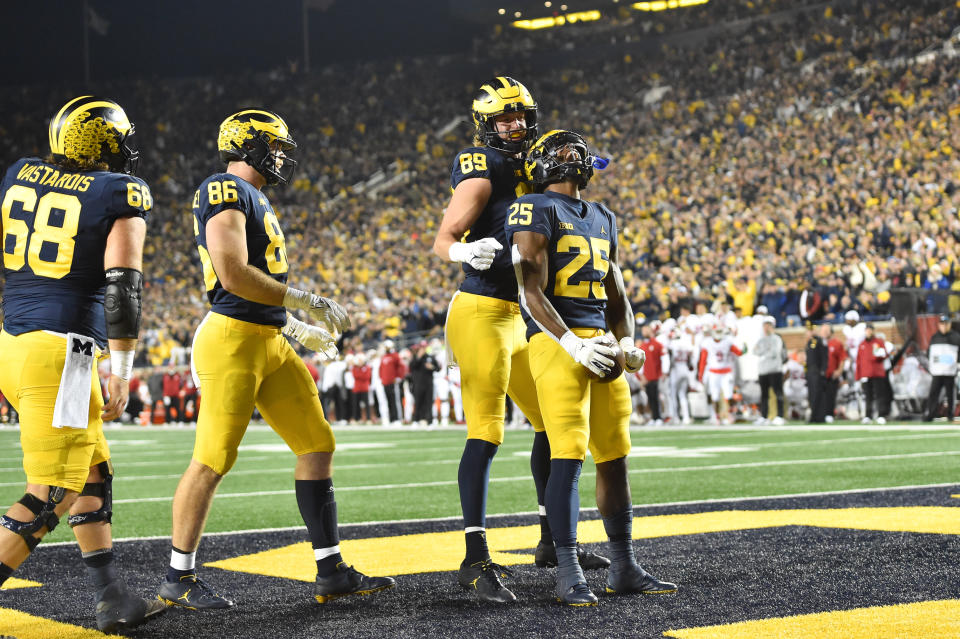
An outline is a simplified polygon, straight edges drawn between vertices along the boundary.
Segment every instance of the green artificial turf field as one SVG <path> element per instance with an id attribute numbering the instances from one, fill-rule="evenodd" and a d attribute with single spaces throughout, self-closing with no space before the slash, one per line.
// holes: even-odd
<path id="1" fill-rule="evenodd" d="M 911 425 L 876 427 L 838 425 L 817 427 L 798 426 L 774 428 L 728 427 L 661 429 L 634 429 L 632 436 L 631 481 L 635 505 L 949 483 L 957 482 L 960 427 Z M 466 431 L 459 429 L 416 430 L 371 428 L 336 428 L 338 445 L 334 475 L 341 523 L 458 517 L 457 467 Z M 193 429 L 124 427 L 108 429 L 116 475 L 114 486 L 114 536 L 119 538 L 169 535 L 171 499 L 180 476 L 192 455 Z M 265 426 L 252 424 L 244 439 L 237 464 L 221 484 L 206 529 L 211 532 L 302 526 L 293 492 L 293 456 L 279 437 Z M 537 508 L 528 459 L 533 431 L 509 431 L 492 467 L 488 513 L 493 514 L 532 512 Z M 0 429 L 0 504 L 4 509 L 23 495 L 24 479 L 16 429 Z M 594 470 L 588 458 L 581 481 L 582 507 L 593 507 Z M 61 526 L 44 542 L 72 541 L 69 527 Z"/>

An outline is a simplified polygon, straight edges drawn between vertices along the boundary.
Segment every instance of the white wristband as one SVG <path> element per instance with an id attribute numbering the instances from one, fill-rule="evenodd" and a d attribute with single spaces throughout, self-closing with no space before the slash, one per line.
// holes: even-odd
<path id="1" fill-rule="evenodd" d="M 126 381 L 130 379 L 132 373 L 135 351 L 131 350 L 128 351 L 111 351 L 110 355 L 111 365 L 111 374 L 116 376 Z"/>
<path id="2" fill-rule="evenodd" d="M 282 305 L 287 308 L 305 308 L 307 300 L 309 299 L 309 293 L 292 287 L 288 286 L 285 292 Z"/>
<path id="3" fill-rule="evenodd" d="M 559 339 L 559 344 L 572 358 L 576 359 L 576 354 L 583 340 L 568 329 Z"/>
<path id="4" fill-rule="evenodd" d="M 468 248 L 466 243 L 459 242 L 455 242 L 450 245 L 448 252 L 449 259 L 454 262 L 463 262 L 468 260 L 470 256 L 470 249 Z"/>

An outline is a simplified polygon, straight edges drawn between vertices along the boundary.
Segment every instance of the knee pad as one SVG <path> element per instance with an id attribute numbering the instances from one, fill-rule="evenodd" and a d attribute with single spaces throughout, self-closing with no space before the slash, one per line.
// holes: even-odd
<path id="1" fill-rule="evenodd" d="M 16 520 L 4 515 L 0 519 L 1 526 L 21 536 L 24 540 L 30 552 L 34 550 L 40 540 L 33 534 L 46 526 L 48 533 L 54 530 L 59 522 L 59 518 L 54 512 L 57 505 L 61 503 L 66 493 L 64 487 L 50 486 L 49 496 L 46 502 L 29 493 L 25 494 L 18 502 L 30 510 L 35 516 L 33 520 L 26 522 Z"/>
<path id="2" fill-rule="evenodd" d="M 71 514 L 68 518 L 68 524 L 72 527 L 89 523 L 100 522 L 110 523 L 112 519 L 112 482 L 113 476 L 112 467 L 109 461 L 104 461 L 97 465 L 103 477 L 103 483 L 86 483 L 79 496 L 93 496 L 102 498 L 103 502 L 100 508 L 94 511 L 75 514 Z"/>

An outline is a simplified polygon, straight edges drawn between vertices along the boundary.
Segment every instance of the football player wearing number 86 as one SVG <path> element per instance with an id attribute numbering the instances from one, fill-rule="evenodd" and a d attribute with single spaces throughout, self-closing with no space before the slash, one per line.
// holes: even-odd
<path id="1" fill-rule="evenodd" d="M 95 592 L 97 627 L 107 632 L 136 625 L 164 610 L 162 603 L 132 595 L 118 575 L 112 551 L 112 466 L 102 421 L 116 419 L 124 412 L 141 317 L 142 252 L 152 198 L 148 186 L 134 175 L 140 155 L 133 145 L 134 126 L 118 103 L 89 95 L 72 99 L 58 111 L 49 124 L 50 157 L 20 159 L 7 172 L 0 187 L 3 264 L 6 283 L 3 298 L 4 325 L 0 337 L 0 389 L 18 411 L 27 493 L 0 518 L 0 584 L 4 583 L 66 512 Z M 105 405 L 96 369 L 98 356 L 109 345 L 112 372 L 108 382 L 109 398 Z"/>
<path id="2" fill-rule="evenodd" d="M 336 335 L 351 326 L 344 310 L 335 301 L 287 286 L 288 264 L 283 234 L 278 219 L 262 188 L 267 185 L 288 184 L 297 164 L 291 156 L 296 146 L 283 119 L 270 111 L 251 109 L 232 114 L 219 126 L 218 149 L 227 171 L 210 176 L 198 187 L 193 200 L 194 230 L 202 265 L 204 285 L 212 308 L 196 330 L 192 354 L 192 371 L 202 394 L 193 457 L 174 494 L 171 563 L 158 595 L 164 602 L 194 610 L 230 607 L 234 604 L 197 577 L 194 558 L 217 486 L 236 461 L 238 449 L 255 407 L 297 456 L 294 474 L 297 503 L 313 546 L 318 573 L 313 594 L 319 603 L 347 595 L 368 594 L 395 586 L 392 578 L 366 576 L 345 563 L 340 555 L 336 504 L 332 482 L 333 432 L 323 413 L 316 388 L 306 367 L 284 336 L 288 336 L 331 359 L 337 356 Z M 319 325 L 303 322 L 287 313 L 298 308 Z"/>
<path id="3" fill-rule="evenodd" d="M 619 268 L 617 228 L 614 214 L 602 204 L 581 200 L 579 190 L 586 187 L 596 166 L 606 166 L 590 153 L 581 135 L 567 131 L 550 131 L 533 145 L 525 162 L 525 170 L 537 193 L 518 198 L 518 211 L 507 220 L 506 229 L 527 326 L 530 362 L 552 456 L 546 495 L 546 510 L 555 543 L 558 563 L 556 592 L 558 601 L 570 606 L 592 606 L 598 602 L 585 580 L 576 555 L 576 534 L 579 509 L 578 480 L 588 446 L 596 465 L 596 499 L 609 542 L 611 564 L 606 585 L 609 593 L 661 593 L 677 591 L 676 585 L 653 578 L 636 563 L 632 541 L 633 514 L 626 457 L 630 451 L 629 418 L 632 407 L 628 385 L 623 375 L 606 384 L 595 380 L 587 373 L 602 376 L 613 367 L 615 352 L 609 344 L 608 329 L 619 341 L 628 371 L 635 372 L 644 366 L 643 352 L 633 343 L 634 320 Z"/>

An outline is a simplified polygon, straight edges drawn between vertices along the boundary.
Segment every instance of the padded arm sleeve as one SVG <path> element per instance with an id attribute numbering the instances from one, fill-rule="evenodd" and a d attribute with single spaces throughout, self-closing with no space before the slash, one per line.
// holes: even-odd
<path id="1" fill-rule="evenodd" d="M 104 297 L 104 307 L 106 323 L 106 331 L 108 339 L 137 339 L 139 334 L 141 318 L 143 277 L 140 271 L 124 267 L 116 267 L 106 271 L 106 285 Z"/>

